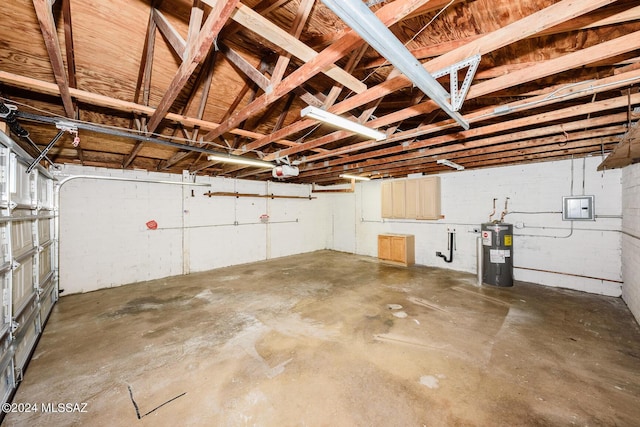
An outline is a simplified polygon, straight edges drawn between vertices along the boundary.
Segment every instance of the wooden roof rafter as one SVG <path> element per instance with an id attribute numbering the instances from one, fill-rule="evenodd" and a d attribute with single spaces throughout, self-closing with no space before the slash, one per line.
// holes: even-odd
<path id="1" fill-rule="evenodd" d="M 208 140 L 230 130 L 246 119 L 287 94 L 329 66 L 348 54 L 352 50 L 362 45 L 364 41 L 352 31 L 348 33 L 330 47 L 317 54 L 273 88 L 271 92 L 265 94 L 239 112 L 238 112 L 221 124 L 220 128 L 213 132 L 209 132 L 204 138 Z M 387 26 L 393 24 L 430 0 L 398 0 L 390 4 L 384 6 L 375 13 Z M 311 119 L 303 122 L 315 123 Z M 252 149 L 261 147 L 250 147 Z"/>
<path id="2" fill-rule="evenodd" d="M 139 102 L 140 95 L 142 98 L 142 102 L 145 106 L 149 106 L 150 95 L 151 91 L 151 77 L 153 66 L 157 25 L 157 21 L 155 17 L 156 8 L 162 3 L 162 0 L 152 0 L 143 49 L 138 73 L 138 77 L 134 94 L 134 102 Z M 134 113 L 134 117 L 131 122 L 130 129 L 135 125 L 139 132 L 146 132 L 147 128 L 147 115 L 142 115 Z M 122 167 L 127 168 L 141 149 L 143 145 L 143 141 L 137 141 L 127 157 L 123 159 Z"/>
<path id="3" fill-rule="evenodd" d="M 213 72 L 216 60 L 216 51 L 211 51 L 207 57 L 199 73 L 188 97 L 186 105 L 182 109 L 182 114 L 187 114 L 196 98 L 197 90 L 202 87 L 202 92 L 199 99 L 197 111 L 195 115 L 196 119 L 202 119 L 204 114 L 213 78 Z M 190 140 L 189 146 L 203 147 L 206 144 L 198 142 L 198 136 L 200 128 L 195 125 L 191 134 L 179 123 L 174 125 L 173 137 L 175 136 L 176 130 L 181 129 L 186 139 Z M 192 151 L 181 151 L 158 165 L 158 170 L 162 170 L 167 169 L 181 161 L 189 155 L 193 153 Z"/>
<path id="4" fill-rule="evenodd" d="M 202 16 L 197 13 L 192 13 L 192 17 L 198 24 L 189 26 L 194 29 L 189 32 L 191 39 L 185 42 L 167 21 L 163 19 L 157 10 L 153 10 L 153 19 L 157 27 L 169 41 L 183 61 L 157 107 L 147 122 L 146 133 L 153 133 L 160 124 L 196 68 L 207 56 L 218 34 L 235 8 L 239 0 L 232 0 L 225 3 L 219 1 L 216 8 L 211 11 L 201 29 L 197 32 Z M 124 168 L 128 167 L 144 145 L 144 141 L 138 141 L 123 163 Z"/>
<path id="5" fill-rule="evenodd" d="M 217 2 L 215 6 L 210 12 L 197 37 L 188 44 L 186 48 L 187 53 L 186 58 L 182 63 L 159 104 L 148 122 L 148 132 L 153 132 L 164 118 L 169 109 L 195 69 L 206 57 L 214 42 L 217 35 L 230 17 L 239 1 L 237 0 L 229 0 L 224 2 Z"/>
<path id="6" fill-rule="evenodd" d="M 514 0 L 396 0 L 375 4 L 370 8 L 390 21 L 411 7 L 414 10 L 388 25 L 418 58 L 424 58 L 427 71 L 449 67 L 452 61 L 480 52 L 483 58 L 461 112 L 480 133 L 463 133 L 427 98 L 387 66 L 371 73 L 377 54 L 349 30 L 322 2 L 308 0 L 254 0 L 236 4 L 218 35 L 218 47 L 225 51 L 210 69 L 203 58 L 182 87 L 173 86 L 189 50 L 198 40 L 203 24 L 220 0 L 149 0 L 143 3 L 118 0 L 94 3 L 45 0 L 46 16 L 52 15 L 58 43 L 31 43 L 44 35 L 35 3 L 42 0 L 8 3 L 0 12 L 4 27 L 0 29 L 0 80 L 5 98 L 26 110 L 31 107 L 57 115 L 65 107 L 61 93 L 68 90 L 75 118 L 145 134 L 150 118 L 160 120 L 154 132 L 179 144 L 136 143 L 135 139 L 114 137 L 110 144 L 96 132 L 82 132 L 82 148 L 58 143 L 49 154 L 57 163 L 76 162 L 105 167 L 133 167 L 177 173 L 185 169 L 265 180 L 272 179 L 268 173 L 255 168 L 206 166 L 201 154 L 193 157 L 191 148 L 217 146 L 230 153 L 272 160 L 285 156 L 300 161 L 301 174 L 290 182 L 338 182 L 336 171 L 377 168 L 395 176 L 421 171 L 430 173 L 447 170 L 422 154 L 439 150 L 470 168 L 496 164 L 491 158 L 493 147 L 475 147 L 476 140 L 515 137 L 538 126 L 535 120 L 549 113 L 575 108 L 582 114 L 540 124 L 545 129 L 557 124 L 568 125 L 591 117 L 589 123 L 610 120 L 627 108 L 635 120 L 640 103 L 634 96 L 625 108 L 618 104 L 618 94 L 629 89 L 634 93 L 640 83 L 633 71 L 640 71 L 640 8 L 635 0 Z M 584 139 L 566 144 L 564 151 L 535 140 L 561 141 L 564 134 L 531 135 L 525 140 L 497 142 L 510 162 L 529 161 L 592 150 L 601 128 L 589 125 Z M 319 107 L 385 131 L 390 137 L 375 143 L 298 116 L 305 104 Z M 323 74 L 322 61 L 370 87 L 359 94 Z M 49 141 L 55 129 L 40 122 L 24 121 L 35 141 Z M 308 62 L 291 53 L 302 45 L 317 51 Z M 179 93 L 163 115 L 160 103 L 171 89 Z M 612 136 L 603 136 L 600 151 L 610 149 Z M 334 42 L 326 52 L 317 46 L 333 37 Z M 204 140 L 203 136 L 219 133 L 221 140 Z M 249 98 L 250 85 L 257 89 L 254 101 Z M 66 75 L 68 85 L 61 84 L 56 74 Z M 531 147 L 509 145 L 531 140 Z M 63 58 L 56 69 L 51 56 Z M 246 113 L 241 125 L 229 125 Z M 449 76 L 438 79 L 446 86 Z M 422 146 L 431 139 L 436 145 Z"/>
<path id="7" fill-rule="evenodd" d="M 467 95 L 467 99 L 471 99 L 503 89 L 520 85 L 524 82 L 536 80 L 560 71 L 576 68 L 598 59 L 614 56 L 634 49 L 640 42 L 640 32 L 636 32 L 565 56 L 541 62 L 526 69 L 515 71 L 507 75 L 475 84 Z M 386 126 L 422 114 L 429 113 L 437 108 L 433 101 L 429 100 L 422 103 L 378 118 L 371 121 L 370 125 L 374 127 Z M 335 142 L 351 134 L 340 131 L 318 140 L 312 140 L 288 149 L 284 154 L 291 155 L 312 148 L 316 148 L 331 142 Z M 450 119 L 431 127 L 435 130 L 440 130 L 444 128 L 456 126 Z M 473 116 L 465 115 L 465 120 L 473 121 Z M 261 140 L 255 140 L 252 145 L 258 145 Z M 395 134 L 389 142 L 397 140 Z"/>
<path id="8" fill-rule="evenodd" d="M 498 123 L 470 130 L 467 134 L 459 136 L 448 134 L 419 141 L 407 146 L 403 145 L 398 145 L 364 153 L 325 161 L 320 164 L 316 163 L 306 165 L 305 171 L 314 169 L 355 163 L 363 161 L 388 162 L 399 161 L 405 159 L 423 157 L 433 154 L 432 147 L 439 145 L 444 145 L 449 149 L 453 146 L 457 146 L 461 149 L 468 149 L 477 146 L 474 144 L 484 144 L 489 145 L 501 142 L 506 142 L 526 137 L 534 137 L 558 133 L 563 133 L 582 128 L 608 124 L 615 119 L 611 117 L 599 118 L 591 118 L 586 121 L 582 120 L 517 132 L 516 129 L 530 126 L 533 119 L 538 126 L 544 123 L 575 118 L 596 111 L 605 111 L 623 108 L 627 102 L 626 97 L 622 96 L 612 100 L 606 100 L 584 105 L 580 107 L 569 107 L 528 117 Z M 489 136 L 495 133 L 502 132 L 507 129 L 512 132 L 503 135 Z M 636 94 L 632 98 L 632 102 L 640 102 L 640 95 Z M 467 138 L 476 138 L 483 137 L 478 142 Z M 459 142 L 465 136 L 464 143 Z"/>
<path id="9" fill-rule="evenodd" d="M 77 88 L 76 66 L 74 44 L 73 29 L 70 0 L 62 0 L 61 4 L 64 26 L 64 44 L 66 53 L 69 88 Z M 84 155 L 82 146 L 78 142 L 76 148 L 81 165 L 84 163 Z M 75 114 L 74 118 L 80 118 L 80 110 L 75 99 L 72 98 L 73 108 Z"/>
<path id="10" fill-rule="evenodd" d="M 77 88 L 76 66 L 75 61 L 72 20 L 71 13 L 70 0 L 62 0 L 61 4 L 64 26 L 64 41 L 67 63 L 67 69 L 68 83 L 70 88 Z M 77 102 L 72 98 L 74 112 L 78 115 Z"/>
<path id="11" fill-rule="evenodd" d="M 299 39 L 305 26 L 311 10 L 315 3 L 315 0 L 301 0 L 297 14 L 291 28 L 291 35 L 298 39 Z M 282 79 L 285 73 L 291 58 L 291 54 L 279 56 L 271 77 L 270 85 L 277 85 Z"/>
<path id="12" fill-rule="evenodd" d="M 614 25 L 637 20 L 640 20 L 640 6 L 628 8 L 623 5 L 614 4 L 609 7 L 602 8 L 588 14 L 577 17 L 561 23 L 541 32 L 531 35 L 526 39 L 558 34 L 587 29 L 597 28 L 610 25 Z M 412 49 L 411 52 L 418 60 L 426 60 L 441 55 L 465 45 L 484 36 L 482 33 L 476 35 L 420 48 Z M 363 65 L 363 69 L 375 68 L 387 65 L 387 61 L 383 58 L 371 59 Z"/>
<path id="13" fill-rule="evenodd" d="M 468 57 L 470 53 L 477 53 L 484 54 L 529 36 L 550 27 L 613 2 L 615 0 L 590 0 L 578 3 L 568 0 L 563 0 L 551 6 L 480 38 L 469 44 L 449 52 L 424 64 L 425 68 L 430 72 L 434 72 Z M 402 74 L 395 77 L 335 105 L 330 111 L 336 114 L 341 114 L 385 96 L 400 89 L 407 87 L 411 84 Z M 299 132 L 312 125 L 314 121 L 309 120 L 296 122 L 288 129 L 283 129 L 283 131 L 252 142 L 247 148 L 256 149 L 273 137 L 286 138 L 288 132 Z M 368 124 L 374 127 L 382 126 L 401 120 L 385 121 L 382 117 Z M 420 113 L 430 111 L 434 108 L 432 101 L 427 101 L 428 108 Z M 403 111 L 413 113 L 420 110 L 412 108 Z M 467 98 L 471 96 L 475 86 L 472 86 Z M 323 139 L 322 143 L 328 143 L 329 139 Z M 409 117 L 404 115 L 403 120 Z M 295 150 L 291 149 L 290 154 Z"/>
<path id="14" fill-rule="evenodd" d="M 40 26 L 43 38 L 49 57 L 55 79 L 58 86 L 64 109 L 68 118 L 75 118 L 74 102 L 69 91 L 70 86 L 69 79 L 65 67 L 53 15 L 52 5 L 50 1 L 46 0 L 33 0 L 34 7 Z"/>

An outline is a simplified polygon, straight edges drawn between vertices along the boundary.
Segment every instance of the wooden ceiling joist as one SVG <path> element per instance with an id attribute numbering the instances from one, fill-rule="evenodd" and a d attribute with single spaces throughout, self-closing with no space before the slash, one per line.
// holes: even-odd
<path id="1" fill-rule="evenodd" d="M 499 147 L 490 152 L 480 155 L 461 157 L 447 156 L 446 158 L 467 168 L 487 167 L 519 163 L 526 159 L 550 159 L 554 160 L 560 157 L 584 154 L 601 154 L 603 150 L 606 154 L 616 145 L 618 140 L 614 136 L 564 144 L 555 144 L 530 147 L 526 149 L 516 150 L 506 150 Z M 425 158 L 411 164 L 407 162 L 400 162 L 378 166 L 372 166 L 355 169 L 341 169 L 323 173 L 313 174 L 304 174 L 304 181 L 310 183 L 335 182 L 339 174 L 348 173 L 374 177 L 386 176 L 391 177 L 405 176 L 409 174 L 419 173 L 426 174 L 437 173 L 451 170 L 437 163 L 437 158 Z"/>
<path id="2" fill-rule="evenodd" d="M 128 101 L 124 101 L 110 97 L 77 89 L 70 89 L 71 95 L 80 101 L 89 103 L 93 105 L 118 111 L 150 116 L 155 112 L 154 108 Z M 59 95 L 59 89 L 56 84 L 50 83 L 5 72 L 0 69 L 0 82 L 10 84 L 16 87 L 49 95 Z M 197 126 L 206 130 L 213 130 L 217 128 L 219 124 L 205 120 L 201 120 L 179 114 L 171 113 L 167 113 L 164 119 L 190 127 Z M 244 136 L 253 139 L 265 136 L 259 133 L 245 130 L 235 130 L 230 133 L 232 133 Z"/>
<path id="3" fill-rule="evenodd" d="M 510 114 L 529 110 L 595 94 L 604 91 L 640 83 L 640 70 L 598 80 L 585 82 L 578 84 L 555 87 L 538 96 L 524 99 L 520 101 L 502 105 L 500 112 L 496 112 L 496 106 L 480 110 L 465 116 L 469 123 L 477 123 L 500 116 L 506 118 Z M 393 135 L 390 141 L 395 142 L 414 139 L 418 137 L 424 137 L 429 134 L 439 132 L 437 131 L 455 126 L 450 120 L 446 121 L 425 125 Z M 360 143 L 352 144 L 333 150 L 332 155 L 343 155 L 380 146 L 381 142 L 371 141 L 367 141 Z M 321 155 L 312 155 L 306 157 L 306 161 L 317 161 L 326 157 Z"/>
<path id="4" fill-rule="evenodd" d="M 594 118 L 553 125 L 501 135 L 489 137 L 491 133 L 499 132 L 500 128 L 504 129 L 506 125 L 503 123 L 487 126 L 480 131 L 474 129 L 474 137 L 479 139 L 461 142 L 457 139 L 448 135 L 421 141 L 417 141 L 408 145 L 400 145 L 351 156 L 331 160 L 316 164 L 307 164 L 305 170 L 349 164 L 353 167 L 358 167 L 359 163 L 352 164 L 360 161 L 379 164 L 413 158 L 424 157 L 436 154 L 450 152 L 449 150 L 462 150 L 523 139 L 568 132 L 575 130 L 602 125 L 606 125 L 619 120 L 625 120 L 626 116 L 623 112 L 618 115 Z M 542 123 L 559 119 L 563 117 L 573 117 L 587 114 L 594 109 L 588 108 L 577 112 L 575 107 L 570 107 L 562 111 L 546 114 L 537 121 L 538 126 Z M 607 101 L 607 105 L 613 108 L 624 106 L 624 97 L 619 97 L 616 106 Z M 587 107 L 598 108 L 590 103 Z M 446 144 L 443 148 L 435 146 Z"/>
<path id="5" fill-rule="evenodd" d="M 626 125 L 639 119 L 640 51 L 640 6 L 632 0 L 453 0 L 395 0 L 369 6 L 431 73 L 479 53 L 483 58 L 460 113 L 473 127 L 464 132 L 404 76 L 383 65 L 380 56 L 318 0 L 256 0 L 252 2 L 209 0 L 170 0 L 87 2 L 32 0 L 25 2 L 9 2 L 0 10 L 1 76 L 3 102 L 65 116 L 170 139 L 181 137 L 185 144 L 172 146 L 127 140 L 108 141 L 89 132 L 82 135 L 82 148 L 61 143 L 50 152 L 59 163 L 80 161 L 95 166 L 150 168 L 179 174 L 182 169 L 269 181 L 268 171 L 240 166 L 221 167 L 189 152 L 189 148 L 215 145 L 237 155 L 273 160 L 285 156 L 300 161 L 301 174 L 291 182 L 338 182 L 337 171 L 405 176 L 410 173 L 435 173 L 448 170 L 434 161 L 441 157 L 451 158 L 468 168 L 565 158 L 613 150 Z M 388 139 L 374 143 L 298 115 L 306 103 L 387 132 Z M 51 123 L 23 122 L 35 141 L 49 141 L 55 132 Z M 614 152 L 634 163 L 636 145 L 622 142 Z M 220 52 L 217 63 L 210 53 L 219 48 Z M 439 80 L 447 85 L 448 75 Z"/>
<path id="6" fill-rule="evenodd" d="M 431 73 L 478 53 L 485 54 L 511 43 L 518 41 L 579 15 L 586 13 L 613 1 L 610 0 L 591 0 L 577 4 L 569 0 L 564 0 L 558 3 L 476 40 L 472 43 L 449 52 L 424 64 L 425 68 Z M 329 111 L 336 114 L 342 114 L 401 89 L 411 84 L 406 77 L 400 75 L 382 83 L 333 106 Z M 314 125 L 316 122 L 312 120 L 302 120 L 280 131 L 246 145 L 245 150 L 256 150 L 269 143 L 272 138 L 285 138 L 294 133 L 302 131 Z M 381 118 L 368 124 L 374 128 L 389 123 L 385 122 Z M 427 112 L 423 104 L 420 105 L 424 110 L 419 110 L 422 115 Z M 427 104 L 432 111 L 434 105 L 429 101 Z M 400 121 L 410 116 L 394 119 L 394 121 Z M 417 111 L 414 107 L 411 111 Z M 468 94 L 467 98 L 473 95 Z"/>
<path id="7" fill-rule="evenodd" d="M 538 79 L 548 75 L 553 71 L 562 71 L 580 66 L 594 58 L 602 58 L 608 56 L 614 56 L 623 51 L 627 51 L 640 44 L 640 32 L 636 32 L 612 41 L 606 42 L 577 53 L 542 62 L 525 70 L 474 85 L 467 95 L 467 99 L 472 99 L 488 93 L 518 85 L 524 82 Z M 405 120 L 415 115 L 428 113 L 436 109 L 435 103 L 427 101 L 421 104 L 405 109 L 371 121 L 370 125 L 375 127 Z M 337 141 L 351 135 L 351 133 L 340 131 L 316 140 L 311 140 L 286 150 L 281 154 L 289 155 Z M 618 86 L 627 86 L 640 81 L 640 73 L 635 72 L 621 77 L 604 79 L 600 84 L 603 90 Z M 598 83 L 586 82 L 568 89 L 568 93 L 578 94 L 582 96 L 597 90 Z M 464 116 L 469 123 L 476 123 L 480 120 L 495 117 L 498 113 L 492 113 L 490 109 Z M 554 102 L 554 98 L 547 95 L 540 96 L 536 99 L 529 99 L 520 103 L 538 107 L 549 104 Z M 455 123 L 450 119 L 428 127 L 431 132 L 454 127 Z M 389 142 L 394 142 L 403 137 L 407 139 L 426 134 L 408 131 L 410 133 L 400 133 L 389 138 Z M 521 111 L 516 104 L 503 106 L 503 111 L 507 112 L 516 110 Z M 381 145 L 376 142 L 366 142 L 359 145 L 367 148 L 373 145 Z M 563 100 L 572 99 L 571 95 L 563 98 Z M 586 93 L 580 94 L 585 88 L 589 89 Z M 256 140 L 252 145 L 257 145 L 260 140 Z M 422 131 L 427 131 L 427 126 Z"/>
<path id="8" fill-rule="evenodd" d="M 345 172 L 366 174 L 370 173 L 395 171 L 420 166 L 427 162 L 435 162 L 439 159 L 447 159 L 462 164 L 470 158 L 481 159 L 489 159 L 498 155 L 502 156 L 504 152 L 531 153 L 543 153 L 559 149 L 570 149 L 603 144 L 617 144 L 626 128 L 623 124 L 594 130 L 580 131 L 543 137 L 525 139 L 515 142 L 502 142 L 498 139 L 484 141 L 483 145 L 476 148 L 461 149 L 457 146 L 446 146 L 430 151 L 428 156 L 412 158 L 379 164 L 360 164 L 356 167 L 348 166 Z M 314 178 L 314 180 L 335 178 L 336 171 L 327 172 L 323 169 L 318 169 L 314 172 L 306 171 L 305 176 Z"/>
<path id="9" fill-rule="evenodd" d="M 362 45 L 364 41 L 351 30 L 340 39 L 314 57 L 292 73 L 270 92 L 265 94 L 249 105 L 222 123 L 220 128 L 215 131 L 205 135 L 205 139 L 210 140 L 232 129 L 247 118 L 263 109 L 268 105 L 276 101 L 307 81 L 324 69 L 348 54 L 352 50 Z M 398 21 L 429 0 L 404 0 L 400 2 L 394 2 L 384 6 L 375 13 L 379 19 L 388 26 Z M 246 147 L 244 151 L 261 147 Z M 304 121 L 313 123 L 315 121 Z"/>

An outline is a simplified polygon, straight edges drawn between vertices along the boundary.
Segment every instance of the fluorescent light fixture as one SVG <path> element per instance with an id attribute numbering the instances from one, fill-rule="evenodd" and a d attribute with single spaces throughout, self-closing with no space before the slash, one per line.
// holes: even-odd
<path id="1" fill-rule="evenodd" d="M 438 161 L 437 159 L 437 164 L 443 164 L 450 167 L 460 171 L 465 169 L 464 166 L 458 164 L 454 162 L 450 161 L 446 159 L 439 159 Z"/>
<path id="2" fill-rule="evenodd" d="M 239 156 L 234 156 L 223 154 L 218 155 L 208 155 L 206 160 L 214 161 L 244 165 L 258 167 L 269 168 L 273 168 L 275 165 L 272 163 L 261 161 L 260 160 L 246 159 Z"/>
<path id="3" fill-rule="evenodd" d="M 378 141 L 386 139 L 386 134 L 358 123 L 357 123 L 316 107 L 308 106 L 301 110 L 301 117 L 306 117 L 315 119 L 340 128 L 342 129 L 351 131 Z"/>
<path id="4" fill-rule="evenodd" d="M 342 178 L 357 180 L 368 181 L 370 180 L 370 178 L 366 177 L 348 174 L 340 174 L 342 175 L 338 175 Z"/>
<path id="5" fill-rule="evenodd" d="M 385 58 L 408 78 L 416 86 L 465 129 L 469 129 L 469 124 L 460 114 L 455 111 L 447 100 L 451 98 L 449 94 L 396 37 L 361 0 L 321 0 L 329 8 L 381 55 Z"/>

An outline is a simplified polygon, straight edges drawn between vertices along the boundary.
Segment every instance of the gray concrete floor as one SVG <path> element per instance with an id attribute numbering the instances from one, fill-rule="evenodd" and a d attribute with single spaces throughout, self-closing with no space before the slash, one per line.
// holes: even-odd
<path id="1" fill-rule="evenodd" d="M 86 412 L 8 414 L 4 425 L 37 426 L 85 425 L 100 426 L 491 426 L 601 425 L 634 426 L 640 425 L 640 329 L 622 300 L 521 283 L 512 288 L 476 287 L 473 275 L 426 267 L 399 267 L 380 263 L 376 259 L 328 251 L 312 253 L 65 297 L 57 304 L 13 402 L 84 404 L 69 408 Z"/>

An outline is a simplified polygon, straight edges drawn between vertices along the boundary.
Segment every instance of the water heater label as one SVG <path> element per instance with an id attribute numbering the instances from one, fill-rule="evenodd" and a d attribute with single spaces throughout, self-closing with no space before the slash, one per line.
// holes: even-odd
<path id="1" fill-rule="evenodd" d="M 490 262 L 496 264 L 502 264 L 506 262 L 504 258 L 510 257 L 510 251 L 506 250 L 502 250 L 492 249 L 490 251 Z"/>
<path id="2" fill-rule="evenodd" d="M 491 231 L 483 230 L 482 233 L 482 242 L 484 246 L 491 246 L 492 244 L 492 233 Z"/>
<path id="3" fill-rule="evenodd" d="M 505 235 L 504 238 L 504 246 L 512 246 L 512 235 Z"/>

